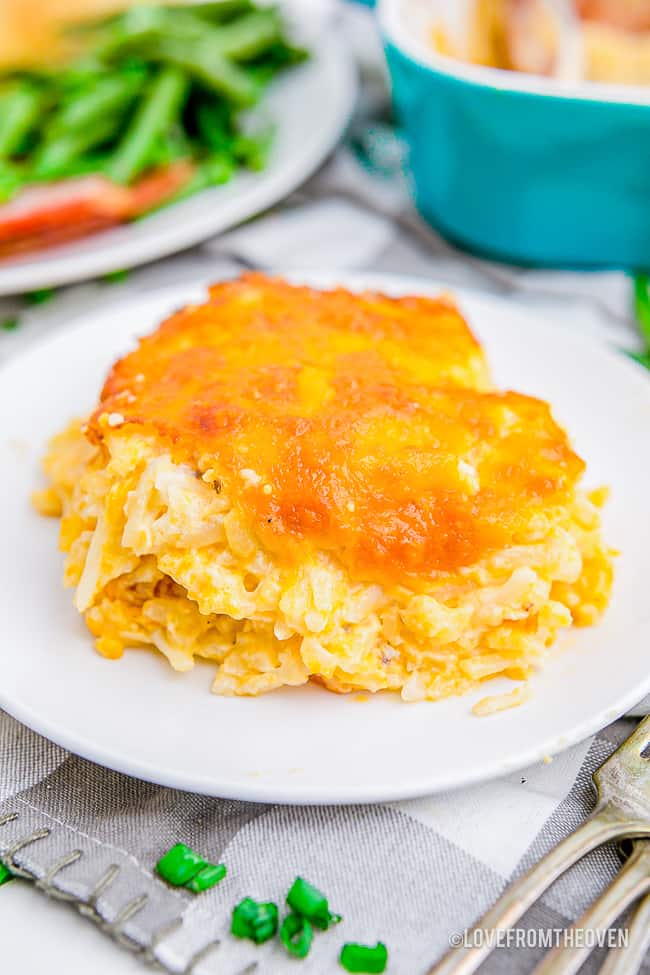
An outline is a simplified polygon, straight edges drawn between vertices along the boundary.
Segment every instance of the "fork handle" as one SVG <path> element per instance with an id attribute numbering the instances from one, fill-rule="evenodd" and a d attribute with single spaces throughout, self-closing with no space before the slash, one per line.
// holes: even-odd
<path id="1" fill-rule="evenodd" d="M 630 856 L 614 880 L 604 892 L 579 919 L 572 925 L 570 930 L 604 932 L 629 905 L 650 889 L 650 846 L 645 842 L 637 842 Z M 554 947 L 534 970 L 534 975 L 576 975 L 591 951 L 591 947 L 577 941 L 573 944 Z M 634 971 L 628 967 L 627 972 Z"/>
<path id="2" fill-rule="evenodd" d="M 616 947 L 610 950 L 598 975 L 634 975 L 640 970 L 647 952 L 650 947 L 650 895 L 646 895 L 641 902 L 628 925 L 628 940 L 625 946 Z"/>
<path id="3" fill-rule="evenodd" d="M 497 902 L 467 934 L 466 943 L 447 952 L 441 960 L 427 971 L 425 975 L 472 975 L 496 945 L 498 932 L 509 930 L 539 897 L 561 874 L 589 852 L 605 842 L 631 835 L 648 835 L 650 825 L 638 830 L 632 829 L 632 824 L 611 813 L 607 805 L 596 809 L 592 816 L 554 848 L 526 874 L 511 885 Z"/>

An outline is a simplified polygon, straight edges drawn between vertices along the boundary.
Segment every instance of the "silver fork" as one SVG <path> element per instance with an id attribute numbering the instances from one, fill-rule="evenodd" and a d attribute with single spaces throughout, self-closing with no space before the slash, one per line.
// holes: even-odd
<path id="1" fill-rule="evenodd" d="M 472 975 L 491 951 L 499 931 L 508 931 L 556 879 L 585 855 L 605 842 L 627 839 L 636 840 L 631 854 L 614 881 L 575 924 L 575 928 L 604 930 L 631 904 L 650 890 L 650 844 L 643 840 L 650 837 L 650 717 L 646 717 L 632 734 L 593 775 L 598 797 L 594 811 L 578 829 L 566 838 L 527 873 L 511 885 L 498 901 L 468 933 L 466 945 L 450 950 L 426 975 Z M 630 924 L 628 947 L 609 954 L 604 972 L 608 975 L 632 975 L 642 963 L 649 939 L 650 897 L 645 897 Z M 535 975 L 573 975 L 578 971 L 590 949 L 582 946 L 588 939 L 575 939 L 570 947 L 553 948 L 535 970 Z M 472 936 L 475 931 L 483 932 L 483 936 Z"/>

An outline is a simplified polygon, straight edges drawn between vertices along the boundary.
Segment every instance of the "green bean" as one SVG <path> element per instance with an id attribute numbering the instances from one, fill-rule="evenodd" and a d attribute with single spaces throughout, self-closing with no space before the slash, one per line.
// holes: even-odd
<path id="1" fill-rule="evenodd" d="M 276 9 L 257 10 L 223 25 L 209 25 L 196 14 L 196 6 L 189 9 L 178 10 L 173 13 L 167 11 L 168 23 L 161 22 L 157 29 L 161 31 L 166 30 L 167 36 L 190 41 L 200 40 L 225 57 L 237 61 L 255 58 L 271 47 L 282 38 L 282 23 Z"/>
<path id="2" fill-rule="evenodd" d="M 230 40 L 232 28 L 249 19 L 248 16 L 224 25 L 216 25 L 195 13 L 196 7 L 144 7 L 132 7 L 106 31 L 98 49 L 102 57 L 113 61 L 127 54 L 140 51 L 149 42 L 171 38 L 178 41 L 196 42 L 208 38 L 219 47 L 222 34 L 227 45 L 236 48 L 239 44 L 237 33 L 233 36 L 234 45 Z M 277 22 L 276 11 L 268 10 L 249 15 L 260 19 L 256 27 L 256 32 L 264 31 L 269 33 L 269 22 Z M 244 42 L 248 43 L 248 31 L 245 31 Z"/>
<path id="3" fill-rule="evenodd" d="M 147 160 L 157 140 L 168 131 L 179 116 L 184 101 L 189 90 L 189 82 L 184 73 L 174 68 L 166 68 L 155 78 L 141 103 L 108 168 L 108 174 L 117 183 L 130 183 L 147 165 Z"/>
<path id="4" fill-rule="evenodd" d="M 63 69 L 53 70 L 50 76 L 47 80 L 50 86 L 58 85 L 63 93 L 82 91 L 91 88 L 107 76 L 106 65 L 93 55 L 87 55 L 79 58 Z"/>
<path id="5" fill-rule="evenodd" d="M 68 179 L 82 176 L 104 174 L 110 157 L 106 149 L 101 151 L 84 153 L 68 160 L 60 166 L 55 164 L 43 169 L 38 173 L 33 170 L 30 174 L 31 180 L 37 179 L 44 182 L 55 182 L 61 179 Z"/>
<path id="6" fill-rule="evenodd" d="M 5 161 L 0 161 L 0 203 L 7 202 L 14 197 L 19 190 L 25 185 L 26 181 L 24 172 L 21 166 Z"/>
<path id="7" fill-rule="evenodd" d="M 147 167 L 155 167 L 168 165 L 180 159 L 187 159 L 195 155 L 195 148 L 182 127 L 178 126 L 174 129 L 165 133 L 155 141 L 147 158 Z"/>
<path id="8" fill-rule="evenodd" d="M 234 125 L 233 114 L 227 102 L 221 99 L 206 98 L 197 101 L 193 107 L 197 134 L 201 143 L 214 153 L 231 153 L 234 134 Z"/>
<path id="9" fill-rule="evenodd" d="M 36 155 L 31 174 L 33 178 L 40 180 L 76 175 L 77 171 L 73 164 L 89 150 L 104 143 L 113 136 L 120 123 L 120 118 L 115 115 L 109 115 L 96 121 L 82 130 L 64 134 L 43 143 Z"/>
<path id="10" fill-rule="evenodd" d="M 281 38 L 264 52 L 264 56 L 256 61 L 254 66 L 260 65 L 266 65 L 274 73 L 287 67 L 301 63 L 308 59 L 309 55 L 307 50 L 292 44 Z M 249 68 L 253 66 L 249 64 Z"/>
<path id="11" fill-rule="evenodd" d="M 150 6 L 130 8 L 121 13 L 113 14 L 88 21 L 81 21 L 67 25 L 66 32 L 72 34 L 90 35 L 94 34 L 100 36 L 103 32 L 105 36 L 112 31 L 116 34 L 121 30 L 130 30 L 134 22 L 140 22 L 149 17 L 157 17 L 161 11 L 164 15 L 178 13 L 185 14 L 188 10 L 188 3 L 166 4 L 163 9 Z M 199 2 L 191 5 L 192 13 L 206 22 L 222 23 L 255 9 L 252 0 L 208 0 L 208 2 Z"/>
<path id="12" fill-rule="evenodd" d="M 7 90 L 0 99 L 0 159 L 6 159 L 12 156 L 21 146 L 27 134 L 37 121 L 42 104 L 42 96 L 38 90 L 26 82 L 22 82 Z"/>
<path id="13" fill-rule="evenodd" d="M 216 154 L 209 157 L 203 164 L 203 170 L 204 176 L 210 185 L 220 185 L 228 181 L 234 173 L 235 167 L 233 160 L 225 156 Z"/>
<path id="14" fill-rule="evenodd" d="M 208 0 L 208 2 L 200 2 L 192 5 L 192 13 L 209 21 L 221 22 L 251 11 L 254 7 L 253 3 L 249 0 Z M 180 11 L 187 12 L 187 5 L 175 5 L 171 4 L 167 9 L 173 12 Z"/>
<path id="15" fill-rule="evenodd" d="M 202 189 L 225 184 L 234 176 L 236 165 L 233 159 L 225 155 L 213 154 L 202 162 L 192 180 L 175 199 L 182 198 L 189 196 Z"/>
<path id="16" fill-rule="evenodd" d="M 168 12 L 164 7 L 132 7 L 113 22 L 100 40 L 97 49 L 99 56 L 103 59 L 110 60 L 138 50 L 143 43 L 167 34 L 170 29 L 170 18 Z"/>
<path id="17" fill-rule="evenodd" d="M 210 37 L 223 56 L 236 60 L 249 60 L 261 54 L 282 38 L 282 24 L 277 12 L 271 9 L 252 13 L 220 28 L 216 28 L 210 32 Z"/>
<path id="18" fill-rule="evenodd" d="M 94 124 L 106 116 L 124 111 L 134 100 L 141 86 L 132 77 L 118 77 L 103 79 L 86 92 L 68 101 L 52 121 L 51 130 L 53 134 L 66 134 L 83 130 L 86 126 Z"/>
<path id="19" fill-rule="evenodd" d="M 161 38 L 149 46 L 148 53 L 152 58 L 174 66 L 182 70 L 209 89 L 227 98 L 240 107 L 252 105 L 259 97 L 260 89 L 253 79 L 249 78 L 246 72 L 225 57 L 208 42 L 201 40 L 191 43 L 173 38 Z"/>
<path id="20" fill-rule="evenodd" d="M 246 63 L 246 71 L 261 87 L 265 87 L 274 77 L 287 68 L 305 61 L 309 56 L 306 50 L 286 44 L 283 40 L 275 43 L 263 52 L 262 56 Z"/>
<path id="21" fill-rule="evenodd" d="M 223 25 L 214 25 L 197 15 L 195 9 L 137 8 L 130 10 L 106 37 L 101 47 L 102 56 L 113 60 L 128 53 L 147 52 L 147 45 L 170 39 L 177 42 L 200 42 L 211 46 L 211 50 L 235 61 L 255 58 L 278 43 L 282 37 L 282 23 L 275 9 L 258 10 Z"/>
<path id="22" fill-rule="evenodd" d="M 235 159 L 252 171 L 260 171 L 265 169 L 273 142 L 275 131 L 274 126 L 269 126 L 267 129 L 257 134 L 238 134 L 233 141 L 233 152 Z"/>

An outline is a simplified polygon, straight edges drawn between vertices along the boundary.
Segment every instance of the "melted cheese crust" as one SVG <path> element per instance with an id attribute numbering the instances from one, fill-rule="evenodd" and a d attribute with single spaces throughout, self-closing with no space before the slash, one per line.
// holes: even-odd
<path id="1" fill-rule="evenodd" d="M 154 433 L 176 459 L 203 474 L 213 469 L 265 549 L 296 565 L 317 549 L 334 553 L 353 571 L 385 584 L 457 569 L 516 539 L 537 509 L 568 497 L 583 468 L 545 403 L 514 393 L 469 391 L 488 384 L 483 354 L 455 306 L 448 299 L 390 298 L 374 294 L 354 295 L 342 290 L 325 293 L 254 275 L 213 287 L 208 303 L 183 309 L 113 368 L 89 428 L 98 443 L 116 423 L 134 432 Z"/>

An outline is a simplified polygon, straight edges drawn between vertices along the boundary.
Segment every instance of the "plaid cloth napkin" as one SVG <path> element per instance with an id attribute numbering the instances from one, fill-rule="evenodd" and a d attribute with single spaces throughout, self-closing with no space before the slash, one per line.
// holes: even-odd
<path id="1" fill-rule="evenodd" d="M 154 786 L 95 766 L 42 739 L 6 715 L 0 714 L 0 855 L 35 879 L 47 893 L 68 899 L 117 941 L 136 949 L 168 971 L 239 975 L 254 970 L 275 975 L 299 970 L 307 975 L 337 971 L 337 954 L 343 941 L 386 942 L 390 952 L 389 971 L 395 975 L 421 974 L 449 945 L 450 939 L 478 917 L 510 881 L 582 821 L 594 803 L 590 774 L 633 729 L 633 719 L 624 719 L 544 765 L 478 787 L 416 801 L 370 806 L 292 808 L 216 800 Z M 292 269 L 314 267 L 362 268 L 420 275 L 446 284 L 482 288 L 542 310 L 617 346 L 633 348 L 636 340 L 629 305 L 629 281 L 621 274 L 571 274 L 506 268 L 460 254 L 419 221 L 410 206 L 401 170 L 402 148 L 387 125 L 387 101 L 377 41 L 364 12 L 349 11 L 345 27 L 364 72 L 363 98 L 347 144 L 310 183 L 275 212 L 190 252 L 133 273 L 122 285 L 91 283 L 66 289 L 47 305 L 23 313 L 20 330 L 0 337 L 0 361 L 88 310 L 166 284 L 227 276 L 245 267 Z M 341 925 L 316 938 L 309 958 L 297 964 L 276 941 L 257 948 L 228 935 L 231 907 L 246 895 L 281 902 L 295 874 L 304 875 L 327 893 L 332 909 L 345 916 Z M 553 887 L 520 923 L 523 930 L 560 928 L 576 918 L 613 876 L 621 862 L 614 848 L 604 848 L 587 857 Z M 181 839 L 213 862 L 226 861 L 230 873 L 221 885 L 198 896 L 166 887 L 152 871 L 159 856 Z M 517 975 L 529 972 L 543 949 L 519 948 L 495 953 L 482 971 Z M 596 951 L 583 970 L 595 973 L 603 957 Z M 4 313 L 15 310 L 15 302 L 4 301 Z"/>
<path id="2" fill-rule="evenodd" d="M 546 765 L 539 765 L 496 782 L 453 793 L 409 802 L 347 807 L 285 807 L 217 800 L 158 787 L 97 767 L 43 740 L 5 715 L 0 717 L 0 819 L 0 856 L 7 858 L 12 847 L 14 862 L 51 893 L 67 897 L 102 923 L 109 935 L 154 957 L 167 971 L 243 975 L 256 962 L 260 975 L 295 972 L 297 964 L 276 940 L 258 948 L 228 935 L 231 907 L 246 895 L 281 903 L 296 873 L 304 874 L 328 894 L 332 909 L 344 915 L 344 922 L 315 938 L 312 952 L 299 968 L 307 975 L 337 972 L 337 955 L 343 941 L 386 942 L 390 951 L 389 973 L 411 975 L 424 972 L 450 941 L 488 907 L 510 879 L 519 874 L 581 822 L 594 803 L 589 774 L 633 728 L 633 720 L 624 719 Z M 602 848 L 589 856 L 559 881 L 519 924 L 523 931 L 562 928 L 579 914 L 614 875 L 621 862 L 614 848 Z M 167 888 L 151 871 L 158 858 L 179 838 L 212 860 L 228 863 L 229 875 L 219 886 L 198 896 Z M 528 973 L 542 950 L 520 948 L 496 952 L 483 970 L 492 973 Z M 602 958 L 597 951 L 583 971 L 595 973 Z"/>

